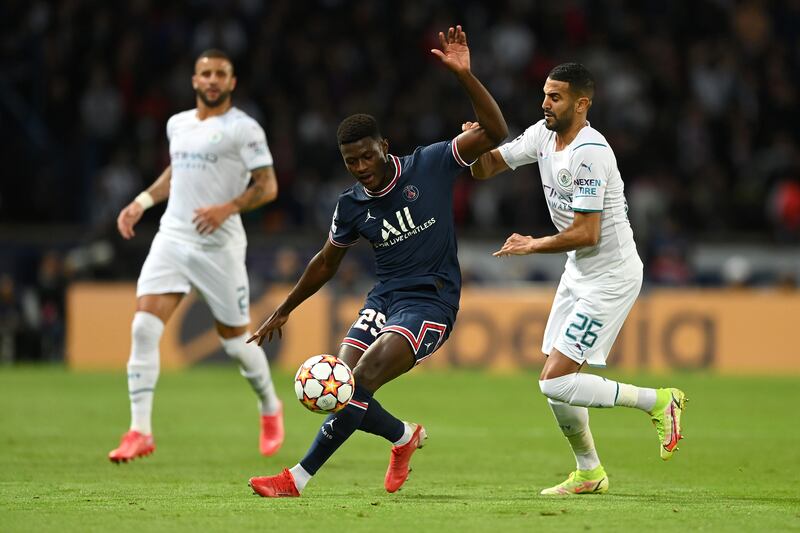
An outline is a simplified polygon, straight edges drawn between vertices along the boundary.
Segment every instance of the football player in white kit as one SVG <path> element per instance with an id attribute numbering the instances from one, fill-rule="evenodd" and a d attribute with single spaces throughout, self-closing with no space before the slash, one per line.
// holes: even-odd
<path id="1" fill-rule="evenodd" d="M 547 358 L 540 376 L 539 385 L 575 455 L 577 467 L 564 482 L 540 492 L 547 495 L 603 493 L 608 490 L 608 477 L 598 457 L 589 425 L 588 407 L 612 407 L 616 405 L 638 408 L 649 414 L 658 434 L 660 454 L 663 460 L 671 458 L 681 437 L 681 415 L 685 402 L 685 393 L 675 388 L 652 389 L 611 381 L 595 375 L 578 373 L 585 363 L 601 368 L 641 288 L 643 266 L 637 252 L 628 218 L 623 184 L 614 154 L 607 141 L 586 119 L 594 94 L 594 80 L 588 70 L 580 64 L 566 63 L 553 68 L 544 84 L 543 119 L 530 127 L 519 137 L 482 156 L 471 168 L 474 177 L 485 178 L 527 164 L 538 163 L 543 187 L 552 220 L 559 234 L 538 238 L 513 233 L 494 255 L 500 257 L 541 253 L 567 253 L 567 260 L 545 330 L 542 350 Z M 473 123 L 464 123 L 464 129 L 474 127 Z"/>
<path id="2" fill-rule="evenodd" d="M 120 212 L 116 225 L 125 240 L 134 237 L 134 227 L 146 209 L 157 203 L 169 200 L 137 283 L 137 309 L 132 322 L 132 344 L 128 367 L 128 384 L 131 407 L 131 425 L 118 447 L 109 453 L 110 461 L 123 462 L 152 453 L 155 449 L 151 424 L 153 397 L 159 371 L 159 342 L 165 324 L 183 297 L 194 287 L 209 305 L 224 351 L 239 363 L 241 372 L 257 395 L 261 415 L 260 452 L 271 456 L 281 447 L 284 434 L 281 402 L 276 396 L 266 356 L 259 346 L 246 343 L 249 321 L 249 284 L 245 265 L 246 237 L 239 213 L 256 208 L 277 198 L 277 184 L 272 158 L 264 132 L 257 122 L 231 104 L 231 94 L 236 85 L 232 62 L 223 51 L 209 50 L 198 56 L 192 81 L 196 96 L 196 108 L 172 116 L 167 124 L 171 163 L 156 181 Z"/>

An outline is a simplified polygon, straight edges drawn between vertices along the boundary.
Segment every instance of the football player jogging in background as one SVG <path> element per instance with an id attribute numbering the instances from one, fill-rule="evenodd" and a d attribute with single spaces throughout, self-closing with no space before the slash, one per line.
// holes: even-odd
<path id="1" fill-rule="evenodd" d="M 155 448 L 151 425 L 153 397 L 159 371 L 159 343 L 165 324 L 185 295 L 194 287 L 209 305 L 224 351 L 238 362 L 242 373 L 257 394 L 261 419 L 260 450 L 263 455 L 273 455 L 283 443 L 282 404 L 276 396 L 265 354 L 259 346 L 247 343 L 249 321 L 249 284 L 245 265 L 246 237 L 239 213 L 254 209 L 277 198 L 277 184 L 273 163 L 264 132 L 258 123 L 231 103 L 231 93 L 236 85 L 232 61 L 220 50 L 208 50 L 197 58 L 192 82 L 196 95 L 196 108 L 172 116 L 167 124 L 171 163 L 154 183 L 120 212 L 117 222 L 120 233 L 127 240 L 134 236 L 134 226 L 147 208 L 170 198 L 137 283 L 137 308 L 132 325 L 132 344 L 128 367 L 128 384 L 131 407 L 131 426 L 118 447 L 109 453 L 110 461 L 123 462 L 152 453 Z"/>
<path id="2" fill-rule="evenodd" d="M 657 430 L 661 458 L 666 460 L 671 458 L 681 437 L 681 416 L 685 400 L 684 392 L 674 388 L 652 389 L 612 381 L 594 375 L 578 373 L 586 362 L 591 366 L 605 366 L 607 356 L 640 290 L 643 266 L 637 252 L 628 218 L 623 184 L 614 154 L 607 141 L 586 119 L 592 101 L 595 81 L 586 68 L 576 62 L 556 66 L 549 74 L 544 86 L 544 118 L 514 140 L 480 157 L 470 170 L 476 178 L 488 178 L 506 170 L 537 162 L 551 218 L 560 233 L 540 238 L 513 233 L 494 255 L 498 257 L 544 253 L 567 253 L 567 260 L 545 330 L 542 351 L 548 356 L 540 376 L 539 385 L 575 455 L 577 468 L 564 482 L 540 492 L 545 495 L 603 493 L 608 490 L 608 477 L 598 457 L 589 425 L 588 407 L 612 407 L 616 405 L 637 408 L 649 414 Z M 464 131 L 478 125 L 465 122 Z"/>
<path id="3" fill-rule="evenodd" d="M 252 338 L 260 342 L 280 333 L 292 310 L 320 289 L 336 272 L 346 252 L 361 236 L 370 242 L 374 252 L 378 282 L 369 293 L 357 319 L 342 342 L 337 355 L 353 369 L 355 388 L 353 398 L 344 409 L 327 417 L 305 457 L 296 465 L 275 476 L 251 478 L 250 486 L 263 497 L 299 496 L 312 476 L 357 429 L 381 436 L 393 444 L 383 487 L 390 493 L 397 491 L 407 479 L 411 455 L 422 446 L 427 434 L 422 425 L 401 421 L 385 410 L 373 396 L 381 386 L 406 372 L 439 349 L 451 333 L 459 305 L 461 281 L 453 219 L 453 189 L 457 175 L 477 157 L 500 144 L 507 134 L 507 127 L 496 102 L 471 71 L 466 35 L 459 26 L 439 35 L 441 50 L 431 50 L 454 74 L 467 93 L 481 126 L 459 134 L 456 138 L 416 149 L 411 155 L 398 157 L 388 153 L 388 141 L 382 136 L 375 118 L 361 114 L 346 117 L 337 130 L 338 143 L 346 168 L 358 182 L 339 196 L 327 242 L 312 260 L 286 300 L 268 317 Z"/>

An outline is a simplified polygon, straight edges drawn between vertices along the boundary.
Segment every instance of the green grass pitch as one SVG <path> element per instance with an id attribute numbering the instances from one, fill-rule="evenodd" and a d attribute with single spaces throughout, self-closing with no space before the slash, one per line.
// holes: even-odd
<path id="1" fill-rule="evenodd" d="M 117 467 L 105 458 L 129 423 L 125 374 L 74 374 L 57 367 L 0 368 L 0 531 L 270 531 L 274 532 L 429 531 L 750 531 L 800 530 L 800 494 L 795 474 L 800 463 L 800 427 L 792 414 L 800 396 L 797 378 L 734 378 L 700 374 L 626 377 L 644 386 L 671 385 L 685 389 L 690 399 L 683 425 L 687 437 L 671 462 L 660 461 L 655 433 L 644 413 L 624 408 L 591 411 L 594 436 L 611 484 L 608 495 L 565 498 L 540 497 L 537 490 L 561 481 L 575 464 L 531 373 L 500 375 L 459 371 L 413 372 L 382 389 L 377 398 L 399 417 L 424 423 L 430 436 L 426 447 L 413 456 L 411 477 L 397 494 L 386 494 L 382 485 L 390 446 L 378 437 L 357 433 L 323 468 L 299 499 L 263 499 L 253 495 L 246 483 L 249 476 L 272 474 L 295 463 L 304 453 L 323 417 L 306 411 L 292 397 L 290 375 L 278 374 L 275 379 L 286 404 L 287 440 L 277 456 L 264 459 L 257 454 L 257 419 L 254 396 L 232 365 L 162 375 L 157 392 L 154 420 L 157 448 L 155 455 Z"/>

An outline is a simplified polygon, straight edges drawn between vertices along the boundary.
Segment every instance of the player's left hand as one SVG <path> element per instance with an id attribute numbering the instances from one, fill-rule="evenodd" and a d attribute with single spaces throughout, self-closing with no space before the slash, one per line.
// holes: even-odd
<path id="1" fill-rule="evenodd" d="M 491 254 L 496 257 L 505 257 L 511 255 L 527 255 L 534 252 L 535 239 L 531 236 L 525 236 L 515 233 L 508 237 L 501 249 Z"/>
<path id="2" fill-rule="evenodd" d="M 218 204 L 199 208 L 194 211 L 195 216 L 192 221 L 195 225 L 198 232 L 202 235 L 209 235 L 218 229 L 228 217 L 235 213 L 238 210 L 230 203 Z"/>
<path id="3" fill-rule="evenodd" d="M 441 49 L 431 49 L 431 52 L 438 57 L 451 70 L 456 73 L 470 71 L 470 57 L 466 33 L 459 24 L 455 28 L 449 27 L 446 37 L 443 32 L 439 32 L 439 37 Z"/>

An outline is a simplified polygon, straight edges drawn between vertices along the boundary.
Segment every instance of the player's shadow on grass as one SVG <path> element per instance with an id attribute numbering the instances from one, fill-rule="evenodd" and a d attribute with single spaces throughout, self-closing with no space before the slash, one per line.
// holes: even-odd
<path id="1" fill-rule="evenodd" d="M 479 494 L 469 495 L 461 494 L 457 495 L 449 494 L 440 494 L 428 493 L 426 494 L 400 494 L 394 501 L 400 502 L 405 501 L 422 501 L 426 503 L 454 503 L 458 502 L 471 503 L 477 503 L 491 501 L 501 502 L 502 501 L 528 501 L 532 498 L 531 494 L 524 494 L 514 497 L 510 497 L 507 495 L 500 496 L 500 495 L 494 497 L 486 494 Z"/>
<path id="2" fill-rule="evenodd" d="M 602 497 L 607 498 L 614 498 L 638 500 L 650 503 L 691 504 L 704 503 L 708 501 L 712 501 L 717 502 L 722 501 L 734 503 L 739 502 L 786 503 L 794 503 L 800 505 L 800 498 L 788 496 L 783 497 L 779 496 L 727 496 L 715 494 L 709 492 L 704 499 L 703 493 L 692 492 L 681 495 L 669 495 L 662 493 L 649 495 L 635 494 L 608 493 Z"/>

